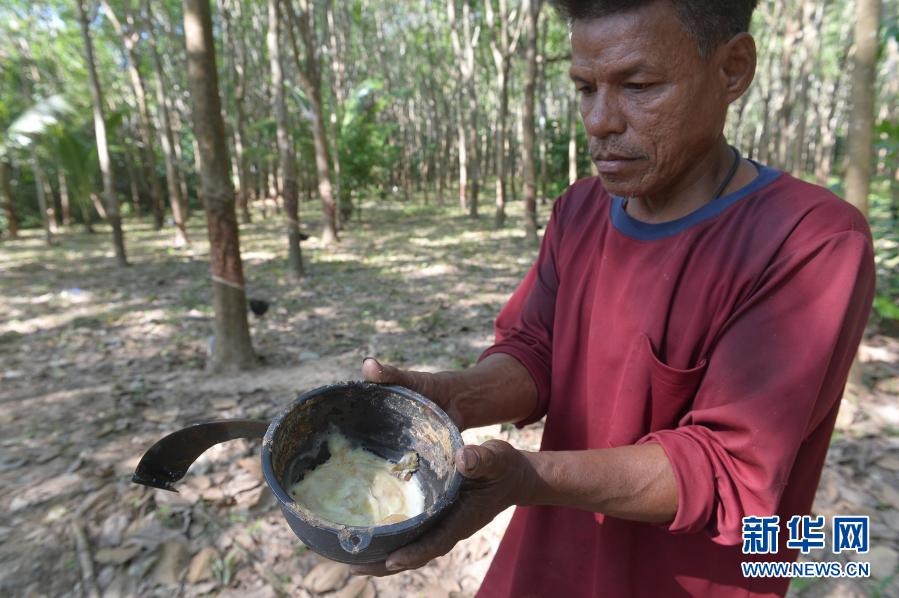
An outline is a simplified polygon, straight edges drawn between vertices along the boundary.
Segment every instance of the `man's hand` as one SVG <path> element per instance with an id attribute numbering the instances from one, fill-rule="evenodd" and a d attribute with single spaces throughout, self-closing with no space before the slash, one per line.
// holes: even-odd
<path id="1" fill-rule="evenodd" d="M 463 418 L 453 399 L 452 380 L 453 372 L 432 373 L 402 370 L 393 366 L 382 364 L 373 357 L 366 357 L 363 361 L 362 371 L 364 380 L 381 384 L 394 384 L 406 387 L 422 395 L 438 404 L 450 417 L 461 431 L 465 429 Z"/>
<path id="2" fill-rule="evenodd" d="M 537 390 L 529 371 L 514 357 L 500 353 L 488 356 L 473 367 L 462 370 L 430 373 L 402 370 L 392 366 L 382 364 L 372 357 L 366 357 L 363 361 L 362 373 L 365 380 L 383 384 L 397 384 L 412 389 L 438 404 L 452 419 L 460 430 L 499 423 L 518 422 L 531 415 L 537 407 Z"/>
<path id="3" fill-rule="evenodd" d="M 353 574 L 382 576 L 394 574 L 405 570 L 419 568 L 435 558 L 445 555 L 461 540 L 467 538 L 486 525 L 498 514 L 510 506 L 527 502 L 536 482 L 536 474 L 527 457 L 507 443 L 499 440 L 490 440 L 479 446 L 466 446 L 455 455 L 455 467 L 464 477 L 459 496 L 444 518 L 421 538 L 389 555 L 385 563 L 353 566 Z"/>

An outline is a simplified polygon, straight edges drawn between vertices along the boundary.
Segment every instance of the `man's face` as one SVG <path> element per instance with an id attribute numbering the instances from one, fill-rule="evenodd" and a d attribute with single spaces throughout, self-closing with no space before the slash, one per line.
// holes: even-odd
<path id="1" fill-rule="evenodd" d="M 634 10 L 601 18 L 574 21 L 571 38 L 573 52 L 570 74 L 580 93 L 580 108 L 588 137 L 590 153 L 606 189 L 615 195 L 643 197 L 664 194 L 702 157 L 711 151 L 721 136 L 728 102 L 715 57 L 703 59 L 695 42 L 689 37 L 671 3 L 661 0 Z"/>

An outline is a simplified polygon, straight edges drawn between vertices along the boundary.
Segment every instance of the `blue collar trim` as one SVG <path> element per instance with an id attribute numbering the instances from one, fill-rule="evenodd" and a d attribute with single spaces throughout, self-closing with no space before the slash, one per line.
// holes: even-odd
<path id="1" fill-rule="evenodd" d="M 610 206 L 612 224 L 619 232 L 639 240 L 655 240 L 671 236 L 681 232 L 694 225 L 716 216 L 738 201 L 756 192 L 771 183 L 781 175 L 781 171 L 767 166 L 756 164 L 759 170 L 759 174 L 752 182 L 732 193 L 719 198 L 706 204 L 697 210 L 681 218 L 671 221 L 660 223 L 648 223 L 637 220 L 631 216 L 625 211 L 623 197 L 613 196 Z"/>

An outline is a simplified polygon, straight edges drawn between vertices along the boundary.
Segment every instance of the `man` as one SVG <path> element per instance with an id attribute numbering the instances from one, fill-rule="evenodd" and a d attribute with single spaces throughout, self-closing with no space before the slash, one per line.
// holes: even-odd
<path id="1" fill-rule="evenodd" d="M 525 425 L 546 416 L 541 452 L 528 454 L 496 440 L 460 451 L 456 465 L 467 481 L 454 510 L 425 538 L 391 555 L 383 565 L 360 567 L 356 572 L 380 575 L 417 567 L 446 552 L 510 505 L 519 505 L 481 589 L 480 596 L 734 596 L 784 594 L 789 579 L 744 579 L 739 562 L 753 558 L 794 560 L 781 541 L 779 553 L 755 558 L 741 554 L 742 517 L 779 515 L 782 526 L 792 515 L 809 513 L 848 372 L 873 300 L 874 275 L 871 238 L 863 215 L 827 191 L 743 158 L 724 141 L 726 108 L 746 92 L 756 69 L 756 47 L 747 31 L 755 0 L 557 1 L 571 22 L 572 78 L 581 96 L 581 111 L 598 177 L 574 183 L 555 204 L 539 257 L 496 321 L 497 340 L 476 366 L 464 371 L 432 374 L 401 371 L 368 358 L 362 368 L 367 380 L 402 383 L 439 402 L 462 428 L 505 422 Z"/>

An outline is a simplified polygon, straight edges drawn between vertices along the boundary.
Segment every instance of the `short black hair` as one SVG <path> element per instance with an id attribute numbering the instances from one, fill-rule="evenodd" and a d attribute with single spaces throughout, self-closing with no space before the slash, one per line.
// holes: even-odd
<path id="1" fill-rule="evenodd" d="M 756 7 L 758 0 L 663 0 L 669 2 L 674 6 L 687 33 L 696 43 L 702 56 L 707 57 L 720 45 L 739 33 L 748 31 L 753 11 Z M 630 11 L 659 0 L 550 0 L 551 4 L 565 17 L 572 21 L 583 19 L 599 18 L 616 13 Z"/>

